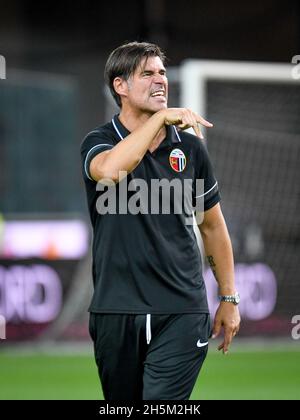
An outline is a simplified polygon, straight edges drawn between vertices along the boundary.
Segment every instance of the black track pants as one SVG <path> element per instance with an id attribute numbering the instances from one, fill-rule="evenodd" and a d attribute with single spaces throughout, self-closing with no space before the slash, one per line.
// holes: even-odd
<path id="1" fill-rule="evenodd" d="M 123 314 L 102 314 L 90 313 L 90 334 L 94 342 L 95 357 L 105 400 L 185 400 L 189 399 L 198 375 L 207 353 L 208 343 L 211 332 L 210 314 L 133 315 Z"/>

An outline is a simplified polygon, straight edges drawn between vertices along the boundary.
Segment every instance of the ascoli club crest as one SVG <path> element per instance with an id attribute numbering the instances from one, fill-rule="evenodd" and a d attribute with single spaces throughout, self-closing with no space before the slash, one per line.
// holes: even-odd
<path id="1" fill-rule="evenodd" d="M 172 169 L 177 172 L 181 172 L 185 169 L 186 163 L 186 158 L 184 153 L 179 149 L 175 149 L 171 151 L 169 158 L 169 162 Z"/>

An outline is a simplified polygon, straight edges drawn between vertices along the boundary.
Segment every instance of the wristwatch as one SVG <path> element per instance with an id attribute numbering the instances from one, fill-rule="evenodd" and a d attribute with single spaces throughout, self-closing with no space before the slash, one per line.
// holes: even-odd
<path id="1" fill-rule="evenodd" d="M 238 293 L 237 292 L 233 295 L 220 295 L 219 298 L 221 302 L 229 302 L 235 304 L 233 305 L 238 305 L 240 301 L 240 297 Z"/>

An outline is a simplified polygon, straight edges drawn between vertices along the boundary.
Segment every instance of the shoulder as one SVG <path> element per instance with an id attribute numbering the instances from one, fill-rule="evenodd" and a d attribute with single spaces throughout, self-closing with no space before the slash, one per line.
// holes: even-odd
<path id="1" fill-rule="evenodd" d="M 106 141 L 110 144 L 114 144 L 114 132 L 113 127 L 111 122 L 109 122 L 105 124 L 97 127 L 88 132 L 83 139 L 81 143 L 81 150 L 82 150 L 98 141 L 100 144 L 104 141 Z"/>

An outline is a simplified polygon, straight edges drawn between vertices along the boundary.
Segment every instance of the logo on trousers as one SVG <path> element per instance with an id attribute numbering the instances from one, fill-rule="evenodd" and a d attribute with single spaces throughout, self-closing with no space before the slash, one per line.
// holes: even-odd
<path id="1" fill-rule="evenodd" d="M 200 338 L 197 342 L 197 347 L 200 348 L 205 346 L 208 345 L 208 342 L 201 342 Z"/>

